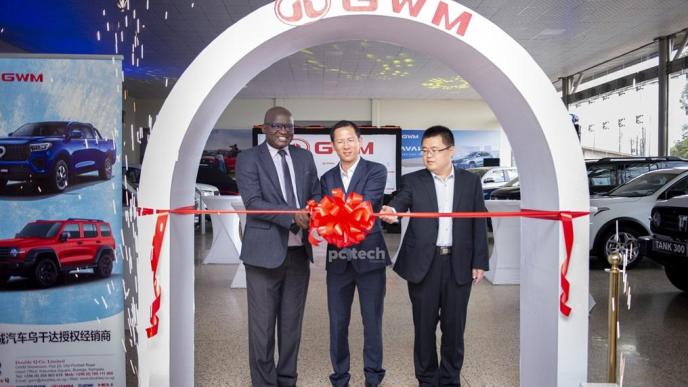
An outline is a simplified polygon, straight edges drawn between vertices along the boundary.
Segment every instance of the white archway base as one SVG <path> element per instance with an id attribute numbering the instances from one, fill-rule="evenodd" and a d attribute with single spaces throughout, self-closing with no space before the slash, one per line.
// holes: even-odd
<path id="1" fill-rule="evenodd" d="M 491 107 L 507 134 L 519 167 L 522 186 L 522 207 L 531 209 L 587 211 L 589 207 L 583 157 L 565 108 L 548 78 L 523 48 L 494 24 L 458 3 L 441 0 L 332 0 L 329 11 L 315 22 L 298 26 L 288 25 L 277 19 L 273 3 L 264 6 L 233 25 L 219 36 L 195 59 L 176 84 L 162 107 L 152 132 L 143 166 L 139 198 L 142 208 L 176 208 L 193 204 L 194 182 L 198 164 L 206 139 L 221 113 L 243 86 L 268 66 L 304 48 L 345 40 L 371 40 L 391 43 L 421 52 L 442 61 L 468 81 Z M 575 243 L 568 277 L 572 285 L 570 302 L 573 312 L 568 318 L 559 313 L 559 272 L 564 253 L 562 229 L 556 221 L 522 219 L 520 310 L 520 381 L 522 386 L 578 386 L 587 378 L 588 290 L 588 217 L 574 221 Z M 142 386 L 192 386 L 194 381 L 194 313 L 193 220 L 191 216 L 172 215 L 162 249 L 158 278 L 162 289 L 159 334 L 147 340 L 144 330 L 150 316 L 148 307 L 153 297 L 149 261 L 155 217 L 139 217 L 139 254 L 139 379 Z M 288 9 L 302 0 L 285 0 Z M 485 364 L 485 372 L 490 372 L 490 364 Z"/>

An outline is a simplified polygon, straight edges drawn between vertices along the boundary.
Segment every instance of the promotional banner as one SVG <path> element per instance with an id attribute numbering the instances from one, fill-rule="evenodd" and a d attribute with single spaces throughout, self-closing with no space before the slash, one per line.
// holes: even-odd
<path id="1" fill-rule="evenodd" d="M 125 386 L 124 325 L 124 293 L 121 222 L 121 168 L 120 157 L 122 106 L 121 95 L 122 69 L 121 60 L 114 57 L 84 57 L 61 58 L 40 56 L 0 57 L 0 234 L 0 387 L 37 386 Z"/>
<path id="2" fill-rule="evenodd" d="M 484 166 L 484 159 L 500 158 L 500 132 L 496 130 L 451 130 L 454 135 L 455 147 L 455 152 L 453 161 L 454 165 L 462 169 L 480 167 Z M 421 141 L 424 130 L 406 129 L 402 133 L 401 147 L 402 151 L 402 173 L 405 174 L 424 168 L 421 152 Z"/>
<path id="3" fill-rule="evenodd" d="M 391 194 L 397 189 L 400 178 L 401 156 L 400 147 L 401 129 L 361 129 L 362 139 L 361 151 L 360 155 L 365 159 L 383 164 L 387 168 L 388 176 L 384 194 Z M 310 151 L 313 155 L 319 176 L 322 176 L 325 172 L 338 164 L 339 159 L 333 147 L 329 134 L 329 129 L 297 129 L 291 144 Z M 265 136 L 258 129 L 254 129 L 254 145 L 260 144 L 265 140 Z"/>

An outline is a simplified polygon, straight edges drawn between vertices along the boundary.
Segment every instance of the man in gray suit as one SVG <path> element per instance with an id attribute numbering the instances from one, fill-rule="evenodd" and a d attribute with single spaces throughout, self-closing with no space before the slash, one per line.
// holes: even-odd
<path id="1" fill-rule="evenodd" d="M 240 258 L 246 266 L 249 339 L 249 360 L 252 385 L 256 387 L 271 386 L 295 386 L 297 378 L 297 361 L 302 329 L 302 323 L 310 273 L 309 263 L 312 259 L 312 251 L 307 239 L 309 218 L 307 214 L 287 215 L 287 214 L 248 215 Z M 295 132 L 291 113 L 283 107 L 273 107 L 266 112 L 262 131 L 266 137 L 265 142 L 238 155 L 236 166 L 236 180 L 245 207 L 249 210 L 294 210 L 305 207 L 307 200 L 320 200 L 321 190 L 313 157 L 308 151 L 289 145 Z M 274 363 L 275 327 L 277 325 L 278 355 L 278 365 Z"/>

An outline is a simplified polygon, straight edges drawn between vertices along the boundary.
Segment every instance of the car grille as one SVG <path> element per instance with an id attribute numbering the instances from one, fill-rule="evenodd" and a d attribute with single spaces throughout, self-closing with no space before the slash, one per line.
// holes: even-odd
<path id="1" fill-rule="evenodd" d="M 681 224 L 679 216 L 688 216 L 688 208 L 659 207 L 654 210 L 660 213 L 661 217 L 661 221 L 659 227 L 652 225 L 652 230 L 655 234 L 679 237 L 682 239 L 686 239 L 686 235 L 688 235 L 688 230 L 686 225 L 688 221 L 684 221 L 683 229 L 680 228 Z"/>
<path id="2" fill-rule="evenodd" d="M 10 254 L 9 253 L 11 249 L 12 248 L 6 247 L 0 247 L 0 259 L 5 259 L 10 258 Z"/>
<path id="3" fill-rule="evenodd" d="M 0 144 L 2 146 L 5 148 L 5 152 L 4 156 L 0 160 L 1 161 L 23 161 L 28 159 L 29 155 L 29 149 L 28 145 L 6 144 Z"/>

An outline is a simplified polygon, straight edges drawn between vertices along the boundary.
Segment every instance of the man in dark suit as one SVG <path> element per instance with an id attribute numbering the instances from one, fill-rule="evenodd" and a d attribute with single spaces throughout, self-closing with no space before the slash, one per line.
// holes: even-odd
<path id="1" fill-rule="evenodd" d="M 460 386 L 460 373 L 464 356 L 464 332 L 468 302 L 472 283 L 478 284 L 489 267 L 486 223 L 485 219 L 412 218 L 409 223 L 394 269 L 400 276 L 408 281 L 408 288 L 411 301 L 415 334 L 414 343 L 414 358 L 415 372 L 420 386 Z M 382 221 L 391 222 L 398 221 L 395 212 L 485 212 L 481 183 L 478 176 L 454 167 L 452 161 L 454 150 L 454 136 L 447 127 L 435 126 L 425 130 L 422 139 L 422 152 L 425 169 L 404 176 L 401 189 L 391 202 L 381 212 L 391 214 L 382 216 Z M 442 332 L 441 343 L 441 359 L 438 365 L 435 334 L 438 321 Z"/>
<path id="2" fill-rule="evenodd" d="M 307 239 L 309 218 L 307 214 L 287 215 L 266 215 L 247 215 L 240 259 L 245 263 L 247 285 L 250 371 L 253 386 L 295 386 L 297 378 L 297 361 L 302 329 L 302 323 L 310 273 L 309 263 L 312 259 L 312 251 Z M 293 137 L 294 127 L 291 113 L 283 107 L 273 107 L 266 112 L 262 130 L 267 140 L 256 147 L 239 153 L 236 165 L 236 180 L 245 207 L 249 210 L 295 210 L 304 207 L 309 199 L 319 200 L 321 191 L 313 158 L 310 152 L 289 145 Z M 276 324 L 277 328 L 279 360 L 276 366 L 274 361 L 275 329 Z"/>
<path id="3" fill-rule="evenodd" d="M 335 245 L 328 245 L 326 258 L 328 307 L 330 323 L 330 356 L 334 372 L 329 377 L 333 386 L 338 387 L 348 386 L 350 375 L 350 356 L 348 342 L 348 331 L 354 292 L 357 287 L 364 329 L 364 370 L 366 387 L 380 385 L 386 371 L 382 367 L 383 353 L 382 330 L 382 318 L 386 285 L 386 266 L 391 264 L 379 221 L 376 221 L 372 230 L 360 244 L 339 250 Z M 364 199 L 371 201 L 374 211 L 379 211 L 382 204 L 387 175 L 387 171 L 384 165 L 366 160 L 360 157 L 361 140 L 360 131 L 354 122 L 340 121 L 331 129 L 330 136 L 335 150 L 341 162 L 322 176 L 320 181 L 324 195 L 331 194 L 331 189 L 338 188 L 347 193 L 354 192 L 363 195 Z"/>

